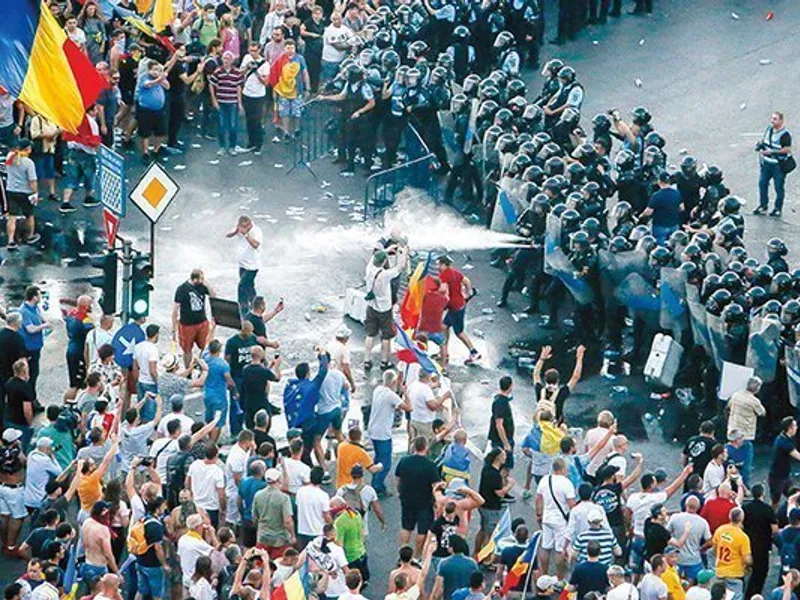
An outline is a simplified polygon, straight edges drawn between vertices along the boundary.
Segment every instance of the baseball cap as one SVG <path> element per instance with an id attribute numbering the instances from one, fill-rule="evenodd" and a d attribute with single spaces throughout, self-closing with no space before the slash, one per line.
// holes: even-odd
<path id="1" fill-rule="evenodd" d="M 602 511 L 598 509 L 591 509 L 587 514 L 587 521 L 590 523 L 601 523 L 603 520 L 603 516 L 604 516 Z"/>
<path id="2" fill-rule="evenodd" d="M 388 259 L 388 255 L 384 250 L 380 250 L 375 252 L 373 256 L 373 263 L 377 266 L 381 265 Z"/>
<path id="3" fill-rule="evenodd" d="M 12 443 L 16 441 L 22 437 L 22 433 L 20 430 L 13 428 L 7 428 L 3 433 L 3 440 L 7 443 Z"/>
<path id="4" fill-rule="evenodd" d="M 597 477 L 598 481 L 603 481 L 609 478 L 617 473 L 621 469 L 616 465 L 609 464 L 599 469 L 597 473 Z"/>
<path id="5" fill-rule="evenodd" d="M 741 430 L 737 429 L 732 429 L 728 434 L 728 441 L 732 442 L 737 441 L 744 439 L 744 434 Z"/>
<path id="6" fill-rule="evenodd" d="M 662 483 L 666 481 L 668 476 L 667 471 L 663 468 L 657 468 L 653 474 L 655 478 L 657 483 Z"/>
<path id="7" fill-rule="evenodd" d="M 680 551 L 678 547 L 674 545 L 670 544 L 665 548 L 664 553 L 665 555 L 679 553 Z"/>
<path id="8" fill-rule="evenodd" d="M 557 577 L 549 575 L 541 575 L 536 581 L 536 586 L 540 591 L 544 591 L 555 586 L 559 581 Z"/>
<path id="9" fill-rule="evenodd" d="M 50 448 L 53 444 L 53 440 L 49 437 L 43 436 L 39 438 L 36 443 L 37 448 Z"/>
<path id="10" fill-rule="evenodd" d="M 274 483 L 280 480 L 281 474 L 279 470 L 274 468 L 271 468 L 266 471 L 265 476 L 265 480 L 269 483 Z"/>
<path id="11" fill-rule="evenodd" d="M 698 584 L 705 584 L 711 581 L 715 578 L 715 574 L 714 570 L 708 569 L 704 569 L 699 571 L 696 578 Z"/>

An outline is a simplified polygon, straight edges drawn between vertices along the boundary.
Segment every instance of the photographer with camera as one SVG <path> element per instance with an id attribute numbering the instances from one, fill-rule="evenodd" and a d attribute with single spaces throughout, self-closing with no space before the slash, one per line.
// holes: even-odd
<path id="1" fill-rule="evenodd" d="M 791 135 L 785 127 L 785 121 L 783 112 L 775 111 L 770 118 L 770 124 L 766 129 L 761 141 L 756 145 L 755 150 L 759 152 L 760 165 L 759 188 L 759 205 L 754 211 L 753 215 L 762 215 L 767 212 L 769 203 L 769 183 L 773 179 L 775 190 L 775 201 L 774 208 L 768 215 L 780 218 L 785 194 L 784 187 L 785 177 L 796 168 L 796 162 L 792 155 L 791 140 Z"/>
<path id="2" fill-rule="evenodd" d="M 365 279 L 367 286 L 367 291 L 364 298 L 367 304 L 365 327 L 365 357 L 364 368 L 367 372 L 373 367 L 372 352 L 375 338 L 380 332 L 381 342 L 381 368 L 385 370 L 391 366 L 389 360 L 391 340 L 395 336 L 392 313 L 393 304 L 391 289 L 391 281 L 405 270 L 408 263 L 408 251 L 406 247 L 400 245 L 397 250 L 398 256 L 397 266 L 391 267 L 388 253 L 384 250 L 379 250 L 374 253 L 366 268 Z"/>

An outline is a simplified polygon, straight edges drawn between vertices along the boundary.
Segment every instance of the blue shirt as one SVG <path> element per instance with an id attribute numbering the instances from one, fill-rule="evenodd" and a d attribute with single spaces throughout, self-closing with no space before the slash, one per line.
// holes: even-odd
<path id="1" fill-rule="evenodd" d="M 285 388 L 283 397 L 285 413 L 289 427 L 301 427 L 308 424 L 314 417 L 316 407 L 319 402 L 321 384 L 327 375 L 329 358 L 325 355 L 321 355 L 319 359 L 319 369 L 315 380 L 291 378 Z"/>
<path id="2" fill-rule="evenodd" d="M 224 406 L 227 401 L 227 383 L 225 375 L 230 373 L 230 367 L 226 361 L 220 356 L 207 358 L 208 372 L 204 388 L 205 403 L 209 406 Z"/>
<path id="3" fill-rule="evenodd" d="M 68 338 L 67 355 L 74 356 L 82 356 L 83 354 L 86 341 L 86 337 L 88 333 L 95 325 L 88 319 L 82 321 L 72 312 L 65 317 L 65 324 Z"/>
<path id="4" fill-rule="evenodd" d="M 38 305 L 34 305 L 24 302 L 19 308 L 22 318 L 22 327 L 18 330 L 24 340 L 26 349 L 30 351 L 38 351 L 44 346 L 44 332 L 29 333 L 26 328 L 30 325 L 37 326 L 43 324 L 43 318 Z"/>
<path id="5" fill-rule="evenodd" d="M 242 500 L 242 519 L 245 521 L 252 521 L 252 506 L 254 497 L 257 492 L 266 487 L 266 482 L 262 479 L 256 479 L 250 475 L 242 480 L 239 486 L 239 493 Z"/>
<path id="6" fill-rule="evenodd" d="M 154 111 L 159 111 L 165 106 L 166 92 L 162 85 L 157 84 L 147 88 L 144 84 L 153 81 L 153 78 L 147 73 L 141 76 L 137 85 L 137 96 L 139 106 L 144 109 Z"/>
<path id="7" fill-rule="evenodd" d="M 450 600 L 454 591 L 469 586 L 470 575 L 478 569 L 477 564 L 473 559 L 462 555 L 456 554 L 442 560 L 439 564 L 437 570 L 437 575 L 443 577 L 443 592 L 442 596 L 443 600 Z"/>
<path id="8" fill-rule="evenodd" d="M 668 187 L 655 192 L 650 198 L 647 206 L 653 210 L 652 221 L 653 227 L 676 227 L 680 225 L 680 206 L 682 201 L 680 193 L 678 190 L 672 187 Z"/>

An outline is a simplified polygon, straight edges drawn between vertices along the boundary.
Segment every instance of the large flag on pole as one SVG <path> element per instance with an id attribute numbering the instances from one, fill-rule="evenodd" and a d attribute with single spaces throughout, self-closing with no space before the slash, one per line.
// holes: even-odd
<path id="1" fill-rule="evenodd" d="M 394 325 L 397 331 L 395 342 L 399 345 L 401 349 L 397 354 L 400 360 L 407 363 L 419 363 L 422 370 L 429 373 L 441 373 L 441 370 L 425 351 L 418 347 L 409 337 L 400 324 L 395 321 Z"/>
<path id="2" fill-rule="evenodd" d="M 501 590 L 501 596 L 505 596 L 511 590 L 516 587 L 523 578 L 534 565 L 537 554 L 541 533 L 537 531 L 531 534 L 526 549 L 518 558 L 507 574 Z"/>
<path id="3" fill-rule="evenodd" d="M 173 22 L 174 16 L 172 0 L 155 0 L 155 4 L 152 17 L 153 25 L 156 32 L 161 32 Z"/>
<path id="4" fill-rule="evenodd" d="M 96 70 L 86 55 L 67 36 L 66 32 L 61 28 L 46 4 L 40 0 L 5 0 L 0 3 L 0 85 L 35 111 L 42 114 L 64 130 L 75 133 L 84 118 L 86 109 L 94 103 L 102 90 L 107 86 L 107 82 Z"/>
<path id="5" fill-rule="evenodd" d="M 502 539 L 511 535 L 511 518 L 509 509 L 506 508 L 500 520 L 494 529 L 488 542 L 480 550 L 477 555 L 478 562 L 482 562 L 492 555 L 498 547 L 498 542 Z"/>
<path id="6" fill-rule="evenodd" d="M 400 312 L 401 323 L 405 329 L 416 329 L 420 315 L 425 292 L 425 280 L 430 269 L 431 259 L 432 254 L 428 253 L 427 259 L 423 262 L 419 263 L 410 277 L 405 295 L 401 303 Z"/>
<path id="7" fill-rule="evenodd" d="M 308 586 L 307 582 L 308 576 L 308 558 L 300 568 L 293 573 L 290 577 L 272 591 L 270 596 L 270 600 L 307 600 L 308 596 Z"/>

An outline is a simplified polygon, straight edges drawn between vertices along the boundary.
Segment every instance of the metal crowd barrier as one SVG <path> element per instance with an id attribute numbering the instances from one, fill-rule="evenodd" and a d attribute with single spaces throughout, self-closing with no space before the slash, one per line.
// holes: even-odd
<path id="1" fill-rule="evenodd" d="M 293 154 L 293 163 L 287 174 L 300 167 L 307 169 L 316 180 L 317 176 L 311 167 L 313 161 L 324 156 L 336 147 L 336 135 L 339 111 L 337 103 L 323 101 L 315 98 L 302 105 L 302 116 L 300 120 L 300 129 L 292 142 Z"/>
<path id="2" fill-rule="evenodd" d="M 364 211 L 364 220 L 382 216 L 385 210 L 394 204 L 399 193 L 407 189 L 413 190 L 412 196 L 426 196 L 436 201 L 439 199 L 440 187 L 432 172 L 437 164 L 436 159 L 414 127 L 409 124 L 404 134 L 404 149 L 406 161 L 394 167 L 371 175 L 367 180 L 365 186 Z"/>

